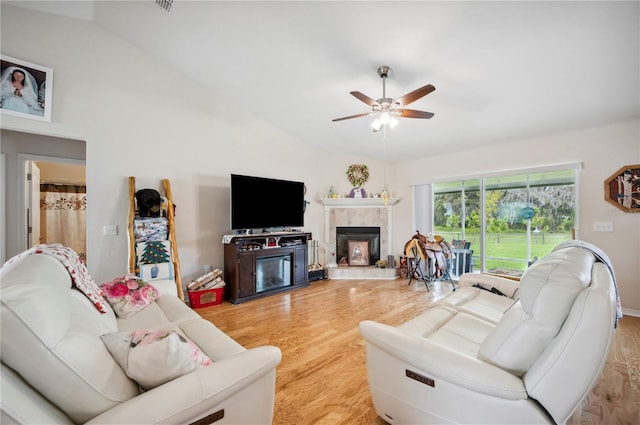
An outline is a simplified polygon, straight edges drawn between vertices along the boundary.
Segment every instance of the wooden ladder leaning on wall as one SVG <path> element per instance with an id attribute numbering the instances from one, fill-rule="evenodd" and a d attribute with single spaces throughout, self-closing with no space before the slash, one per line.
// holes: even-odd
<path id="1" fill-rule="evenodd" d="M 171 249 L 172 261 L 174 269 L 174 276 L 178 297 L 184 301 L 184 292 L 182 286 L 180 268 L 177 245 L 175 234 L 175 216 L 170 183 L 168 179 L 163 179 L 163 183 L 164 195 L 167 200 L 168 238 L 171 245 Z M 134 223 L 136 216 L 136 202 L 135 195 L 136 191 L 135 184 L 135 177 L 129 176 L 129 200 L 128 223 L 129 247 L 129 256 L 128 273 L 137 275 L 139 272 L 136 255 L 136 240 L 134 230 Z"/>

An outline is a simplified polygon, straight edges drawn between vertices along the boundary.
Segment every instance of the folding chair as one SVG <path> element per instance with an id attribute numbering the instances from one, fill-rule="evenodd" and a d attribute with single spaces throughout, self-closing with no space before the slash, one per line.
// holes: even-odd
<path id="1" fill-rule="evenodd" d="M 429 284 L 432 280 L 431 278 L 426 276 L 422 267 L 421 266 L 421 262 L 422 258 L 418 253 L 418 249 L 415 244 L 411 248 L 411 254 L 413 255 L 407 257 L 407 261 L 408 273 L 410 277 L 408 284 L 409 286 L 414 278 L 415 278 L 423 281 L 428 291 L 430 291 Z"/>

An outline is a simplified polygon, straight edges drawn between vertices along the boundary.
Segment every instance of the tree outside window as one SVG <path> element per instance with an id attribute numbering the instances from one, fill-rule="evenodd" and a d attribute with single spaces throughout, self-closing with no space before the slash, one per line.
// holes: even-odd
<path id="1" fill-rule="evenodd" d="M 483 258 L 486 270 L 505 268 L 509 269 L 524 270 L 532 259 L 548 254 L 560 241 L 572 239 L 576 216 L 575 193 L 575 169 L 484 178 L 484 190 L 482 194 L 480 179 L 454 181 L 434 184 L 434 201 L 433 205 L 434 231 L 451 240 L 464 240 L 471 243 L 474 259 L 474 268 L 478 271 Z M 482 215 L 480 208 L 481 195 L 484 199 L 484 210 L 485 224 L 481 227 Z M 483 241 L 487 252 L 482 252 Z"/>

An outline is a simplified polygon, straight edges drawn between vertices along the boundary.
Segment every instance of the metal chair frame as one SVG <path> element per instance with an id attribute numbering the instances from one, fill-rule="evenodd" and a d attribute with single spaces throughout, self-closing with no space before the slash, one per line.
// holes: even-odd
<path id="1" fill-rule="evenodd" d="M 414 278 L 423 281 L 428 291 L 430 291 L 429 284 L 437 280 L 434 274 L 431 273 L 431 269 L 428 258 L 426 264 L 429 272 L 425 275 L 424 269 L 421 265 L 422 258 L 418 254 L 417 249 L 414 245 L 411 249 L 412 255 L 411 257 L 407 257 L 407 268 L 410 279 L 409 280 L 408 285 L 410 285 Z M 444 279 L 448 279 L 452 286 L 454 292 L 457 288 L 449 272 L 448 263 L 444 273 Z"/>

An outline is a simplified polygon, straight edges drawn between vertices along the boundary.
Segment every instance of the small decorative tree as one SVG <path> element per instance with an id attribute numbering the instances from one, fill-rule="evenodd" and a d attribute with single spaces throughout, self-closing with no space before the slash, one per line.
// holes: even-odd
<path id="1" fill-rule="evenodd" d="M 140 263 L 145 264 L 152 264 L 170 262 L 170 256 L 165 245 L 164 245 L 162 241 L 158 241 L 154 242 L 146 242 L 142 255 L 140 257 Z"/>

